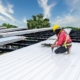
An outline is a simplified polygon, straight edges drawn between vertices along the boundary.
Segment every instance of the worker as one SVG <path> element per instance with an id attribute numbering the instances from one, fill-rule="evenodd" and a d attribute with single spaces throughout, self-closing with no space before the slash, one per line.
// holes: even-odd
<path id="1" fill-rule="evenodd" d="M 56 23 L 53 27 L 53 31 L 54 31 L 57 37 L 57 39 L 51 46 L 52 48 L 57 47 L 58 47 L 55 51 L 56 54 L 63 53 L 67 52 L 67 54 L 70 54 L 70 49 L 72 45 L 71 43 L 72 41 L 70 37 L 67 33 L 67 32 L 60 28 L 61 27 L 57 24 Z"/>

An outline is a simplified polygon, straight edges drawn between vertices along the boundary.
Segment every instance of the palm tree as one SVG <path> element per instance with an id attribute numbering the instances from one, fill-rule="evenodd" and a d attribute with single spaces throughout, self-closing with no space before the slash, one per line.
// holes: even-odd
<path id="1" fill-rule="evenodd" d="M 38 16 L 37 14 L 38 19 L 43 19 L 43 14 L 39 14 Z"/>
<path id="2" fill-rule="evenodd" d="M 36 21 L 36 16 L 32 15 L 33 20 Z"/>
<path id="3" fill-rule="evenodd" d="M 50 27 L 49 19 L 47 18 L 43 19 L 43 14 L 37 14 L 39 15 L 34 16 L 36 15 L 32 15 L 32 18 L 34 19 L 27 20 L 27 25 L 28 29 L 38 28 L 49 27 Z"/>

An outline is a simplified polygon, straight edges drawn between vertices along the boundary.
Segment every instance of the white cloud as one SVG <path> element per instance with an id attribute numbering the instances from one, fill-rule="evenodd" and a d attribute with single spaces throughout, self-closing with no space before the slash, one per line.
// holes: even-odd
<path id="1" fill-rule="evenodd" d="M 8 3 L 6 7 L 2 2 L 2 0 L 0 0 L 0 15 L 1 13 L 0 18 L 0 23 L 2 26 L 2 23 L 9 23 L 17 26 L 21 26 L 23 24 L 24 26 L 24 23 L 19 21 L 14 18 L 11 14 L 14 14 L 13 6 L 14 7 L 12 4 L 10 4 L 7 2 Z"/>
<path id="2" fill-rule="evenodd" d="M 0 16 L 0 20 L 3 21 L 7 21 L 7 19 L 6 19 L 2 16 Z"/>
<path id="3" fill-rule="evenodd" d="M 71 26 L 80 27 L 80 3 L 79 5 L 80 1 L 80 0 L 71 0 L 73 1 L 69 0 L 65 0 L 67 5 L 67 7 L 69 11 L 69 13 L 65 13 L 65 14 L 61 16 L 57 16 L 56 18 L 51 20 L 51 24 L 53 25 L 54 24 L 59 24 L 61 26 Z M 75 13 L 76 13 L 76 14 L 75 15 Z"/>
<path id="4" fill-rule="evenodd" d="M 26 27 L 26 24 L 22 22 L 21 23 L 15 22 L 8 20 L 7 23 L 14 25 L 18 27 Z M 6 21 L 3 21 L 3 23 L 6 23 Z"/>
<path id="5" fill-rule="evenodd" d="M 24 16 L 23 23 L 27 23 L 27 20 Z"/>
<path id="6" fill-rule="evenodd" d="M 50 18 L 51 14 L 51 11 L 52 7 L 56 6 L 55 5 L 55 3 L 54 3 L 50 5 L 46 4 L 48 3 L 48 0 L 38 0 L 38 2 L 41 8 L 42 7 L 44 11 L 44 18 Z"/>
<path id="7" fill-rule="evenodd" d="M 14 12 L 12 8 L 13 8 L 13 5 L 9 4 L 8 5 L 8 12 L 13 14 Z"/>
<path id="8" fill-rule="evenodd" d="M 74 14 L 71 16 L 74 17 L 75 22 L 73 22 L 73 24 L 79 27 L 80 27 L 80 0 L 65 0 L 70 10 L 70 13 Z M 75 14 L 73 12 L 74 10 Z"/>
<path id="9" fill-rule="evenodd" d="M 12 9 L 13 5 L 9 4 L 7 5 L 9 6 L 5 6 L 3 5 L 1 0 L 0 1 L 0 13 L 5 16 L 12 20 L 13 21 L 18 21 L 12 16 L 10 16 L 12 15 L 8 13 L 14 13 L 14 11 Z"/>
<path id="10" fill-rule="evenodd" d="M 69 9 L 74 9 L 80 12 L 80 0 L 65 0 L 67 5 L 71 8 Z"/>
<path id="11" fill-rule="evenodd" d="M 63 25 L 67 26 L 72 24 L 76 22 L 77 22 L 77 21 L 76 17 L 70 15 L 66 15 L 61 17 L 59 16 L 58 15 L 56 19 L 51 21 L 52 24 L 58 24 L 62 26 L 65 26 Z"/>
<path id="12" fill-rule="evenodd" d="M 65 26 L 63 27 L 68 26 L 80 27 L 80 17 L 76 15 L 74 15 L 74 16 L 69 14 L 69 15 L 60 16 L 56 16 L 58 17 L 52 20 L 51 21 L 51 25 L 53 26 L 55 24 L 59 24 L 61 26 Z"/>

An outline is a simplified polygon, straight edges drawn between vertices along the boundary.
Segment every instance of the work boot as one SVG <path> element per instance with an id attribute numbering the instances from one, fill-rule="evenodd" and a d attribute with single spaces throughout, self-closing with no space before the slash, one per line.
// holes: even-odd
<path id="1" fill-rule="evenodd" d="M 68 48 L 67 54 L 70 54 L 70 48 Z"/>
<path id="2" fill-rule="evenodd" d="M 70 49 L 69 49 L 63 54 L 66 55 L 70 54 Z"/>

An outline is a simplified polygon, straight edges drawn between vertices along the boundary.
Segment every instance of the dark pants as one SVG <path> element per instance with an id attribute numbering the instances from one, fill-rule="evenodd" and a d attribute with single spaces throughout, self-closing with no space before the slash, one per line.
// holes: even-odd
<path id="1" fill-rule="evenodd" d="M 56 54 L 63 53 L 69 50 L 69 48 L 66 48 L 62 46 L 61 46 L 59 47 L 55 50 L 55 52 Z"/>

